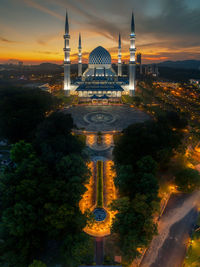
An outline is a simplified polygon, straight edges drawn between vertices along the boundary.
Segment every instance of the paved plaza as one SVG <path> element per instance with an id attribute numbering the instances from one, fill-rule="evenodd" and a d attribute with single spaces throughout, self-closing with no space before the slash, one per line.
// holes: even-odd
<path id="1" fill-rule="evenodd" d="M 142 122 L 146 120 L 150 119 L 150 116 L 143 112 L 135 109 L 128 106 L 73 106 L 75 107 L 70 107 L 64 110 L 65 113 L 71 113 L 74 120 L 75 125 L 81 130 L 94 131 L 121 131 L 131 124 Z"/>

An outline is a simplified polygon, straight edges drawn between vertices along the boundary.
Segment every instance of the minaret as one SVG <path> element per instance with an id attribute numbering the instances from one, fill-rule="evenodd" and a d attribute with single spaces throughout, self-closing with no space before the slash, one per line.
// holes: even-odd
<path id="1" fill-rule="evenodd" d="M 122 71 L 121 56 L 121 36 L 119 33 L 119 38 L 118 53 L 118 76 L 122 76 Z"/>
<path id="2" fill-rule="evenodd" d="M 135 71 L 136 67 L 135 60 L 135 54 L 136 50 L 135 45 L 135 37 L 136 37 L 135 33 L 135 29 L 134 16 L 132 12 L 131 32 L 130 37 L 130 55 L 129 72 L 129 92 L 130 96 L 132 96 L 134 95 L 135 87 Z"/>
<path id="3" fill-rule="evenodd" d="M 81 77 L 82 75 L 82 51 L 81 40 L 81 36 L 79 32 L 79 39 L 78 52 L 79 50 L 78 55 L 78 76 Z"/>
<path id="4" fill-rule="evenodd" d="M 64 89 L 66 93 L 66 95 L 70 95 L 70 88 L 71 84 L 70 77 L 70 50 L 69 43 L 70 37 L 69 32 L 68 15 L 66 10 L 66 18 L 65 27 L 64 44 L 64 77 Z"/>

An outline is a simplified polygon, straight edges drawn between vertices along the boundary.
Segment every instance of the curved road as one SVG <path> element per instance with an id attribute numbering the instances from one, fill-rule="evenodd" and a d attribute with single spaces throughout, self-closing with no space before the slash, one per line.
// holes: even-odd
<path id="1" fill-rule="evenodd" d="M 190 195 L 173 195 L 170 199 L 164 214 L 163 215 L 158 224 L 158 235 L 154 237 L 139 267 L 182 267 L 183 261 L 185 256 L 189 235 L 196 223 L 198 215 L 197 207 L 200 203 L 200 192 L 196 192 Z"/>

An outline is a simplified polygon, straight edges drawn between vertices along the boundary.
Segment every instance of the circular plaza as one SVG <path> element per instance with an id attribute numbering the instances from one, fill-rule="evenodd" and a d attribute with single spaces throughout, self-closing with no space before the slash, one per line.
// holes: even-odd
<path id="1" fill-rule="evenodd" d="M 69 113 L 73 116 L 74 123 L 78 129 L 83 130 L 95 132 L 102 131 L 121 131 L 130 125 L 136 123 L 143 122 L 151 117 L 144 112 L 128 106 L 74 106 L 68 108 L 64 110 L 65 113 Z"/>

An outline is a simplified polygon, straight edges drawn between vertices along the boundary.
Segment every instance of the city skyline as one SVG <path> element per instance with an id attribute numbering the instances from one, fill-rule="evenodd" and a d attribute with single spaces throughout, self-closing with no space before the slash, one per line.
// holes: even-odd
<path id="1" fill-rule="evenodd" d="M 136 33 L 137 37 L 136 41 L 137 51 L 143 53 L 143 63 L 149 63 L 170 60 L 200 59 L 200 41 L 199 33 L 200 23 L 199 19 L 200 11 L 200 3 L 196 0 L 189 1 L 187 0 L 182 1 L 178 0 L 173 1 L 173 6 L 171 0 L 153 0 L 150 5 L 147 0 L 137 1 L 132 1 L 126 0 L 126 4 L 122 5 L 121 1 L 111 0 L 107 3 L 103 0 L 101 2 L 88 0 L 83 1 L 77 0 L 72 1 L 70 0 L 37 0 L 1 0 L 0 37 L 1 56 L 0 61 L 2 63 L 12 60 L 24 61 L 25 64 L 35 64 L 44 62 L 63 63 L 63 41 L 65 14 L 66 7 L 69 15 L 70 30 L 71 62 L 76 64 L 78 60 L 78 40 L 80 31 L 82 37 L 83 63 L 87 63 L 89 54 L 96 46 L 101 45 L 105 47 L 111 54 L 113 63 L 117 63 L 118 47 L 118 36 L 120 31 L 122 38 L 122 61 L 129 62 L 129 41 L 131 12 L 134 11 L 136 23 Z"/>

